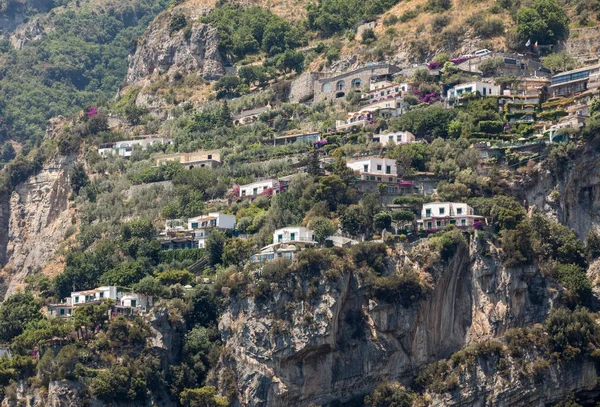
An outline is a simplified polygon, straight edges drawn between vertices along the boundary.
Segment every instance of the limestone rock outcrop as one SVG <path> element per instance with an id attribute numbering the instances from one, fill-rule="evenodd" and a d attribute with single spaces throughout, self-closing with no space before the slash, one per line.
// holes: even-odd
<path id="1" fill-rule="evenodd" d="M 232 302 L 222 317 L 219 325 L 225 348 L 229 350 L 222 359 L 220 368 L 235 372 L 235 386 L 242 406 L 290 406 L 326 405 L 335 401 L 344 402 L 363 396 L 384 380 L 398 380 L 408 383 L 424 365 L 447 356 L 469 344 L 500 335 L 509 328 L 541 322 L 549 310 L 552 298 L 539 271 L 535 267 L 512 269 L 505 268 L 484 240 L 472 237 L 470 247 L 460 246 L 449 262 L 440 264 L 432 274 L 433 288 L 427 297 L 406 307 L 399 304 L 381 303 L 367 297 L 364 281 L 352 272 L 331 281 L 321 275 L 318 294 L 312 300 L 294 301 L 292 289 L 273 293 L 270 299 L 261 301 L 247 298 Z M 402 260 L 394 258 L 394 263 L 400 267 Z M 277 319 L 282 315 L 289 315 L 286 319 Z"/>
<path id="2" fill-rule="evenodd" d="M 1 293 L 7 296 L 13 293 L 23 283 L 26 276 L 40 268 L 44 267 L 55 254 L 68 229 L 71 224 L 72 214 L 68 207 L 68 198 L 71 191 L 68 178 L 69 171 L 75 161 L 74 157 L 59 156 L 44 165 L 43 169 L 36 175 L 30 177 L 27 181 L 16 186 L 9 198 L 0 202 L 0 227 L 0 235 L 7 237 L 0 240 L 0 250 L 3 249 L 3 240 L 7 239 L 5 250 L 1 252 L 6 263 L 3 271 L 5 284 Z"/>
<path id="3" fill-rule="evenodd" d="M 176 74 L 185 74 L 196 73 L 206 80 L 216 80 L 225 73 L 223 61 L 218 49 L 219 35 L 217 28 L 210 25 L 197 22 L 187 22 L 192 27 L 174 32 L 170 31 L 169 22 L 172 17 L 170 13 L 165 13 L 154 21 L 142 37 L 137 46 L 136 52 L 129 57 L 129 67 L 126 79 L 127 84 L 135 84 L 155 74 L 166 74 L 170 79 Z"/>

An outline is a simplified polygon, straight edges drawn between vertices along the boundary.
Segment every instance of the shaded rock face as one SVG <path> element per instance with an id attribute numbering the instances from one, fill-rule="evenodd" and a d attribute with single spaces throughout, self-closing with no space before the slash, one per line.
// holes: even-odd
<path id="1" fill-rule="evenodd" d="M 28 407 L 76 407 L 86 404 L 81 396 L 81 385 L 77 383 L 69 381 L 50 381 L 47 392 L 43 392 L 38 389 L 31 389 L 24 381 L 17 384 L 15 397 L 6 397 L 1 404 L 2 407 L 15 407 L 19 406 Z"/>
<path id="2" fill-rule="evenodd" d="M 265 304 L 249 299 L 233 302 L 223 315 L 219 325 L 224 343 L 231 352 L 221 360 L 222 368 L 228 368 L 235 372 L 239 404 L 245 406 L 307 406 L 312 403 L 326 405 L 336 401 L 344 402 L 369 392 L 384 379 L 410 382 L 424 365 L 437 359 L 446 357 L 470 343 L 500 335 L 508 328 L 541 321 L 549 310 L 549 301 L 543 281 L 537 269 L 504 269 L 498 259 L 479 255 L 486 249 L 480 241 L 473 239 L 469 247 L 460 247 L 449 262 L 438 267 L 433 274 L 434 288 L 427 298 L 406 308 L 398 304 L 380 303 L 366 296 L 364 285 L 356 275 L 348 274 L 330 282 L 322 278 L 319 285 L 321 292 L 316 300 L 294 303 L 290 295 L 280 292 Z M 284 315 L 285 304 L 290 302 L 296 304 L 287 321 L 275 320 L 274 315 Z"/>
<path id="3" fill-rule="evenodd" d="M 68 198 L 71 191 L 68 178 L 69 171 L 73 164 L 75 159 L 71 157 L 59 156 L 51 162 L 47 163 L 37 175 L 31 177 L 25 182 L 17 186 L 6 203 L 0 203 L 0 237 L 0 256 L 4 257 L 6 264 L 4 268 L 4 285 L 1 292 L 7 296 L 11 295 L 23 282 L 26 276 L 39 268 L 43 267 L 54 255 L 64 237 L 68 227 L 71 223 L 71 214 L 68 208 Z M 2 245 L 3 240 L 6 241 L 5 250 Z"/>
<path id="4" fill-rule="evenodd" d="M 126 79 L 127 84 L 136 84 L 142 80 L 154 74 L 166 74 L 171 78 L 176 74 L 183 74 L 196 73 L 206 80 L 214 80 L 223 75 L 225 71 L 222 59 L 218 50 L 219 36 L 217 28 L 197 22 L 192 25 L 190 32 L 186 33 L 186 29 L 171 33 L 169 27 L 169 14 L 163 14 L 162 18 L 158 18 L 148 29 L 138 44 L 135 54 L 129 57 L 129 68 Z"/>
<path id="5" fill-rule="evenodd" d="M 578 360 L 568 362 L 555 362 L 548 367 L 540 377 L 508 380 L 499 375 L 495 365 L 482 360 L 469 370 L 468 374 L 462 376 L 457 390 L 441 395 L 431 395 L 430 407 L 514 407 L 537 406 L 542 407 L 563 401 L 571 393 L 577 396 L 579 403 L 586 405 L 595 405 L 600 394 L 598 369 L 594 360 Z"/>
<path id="6" fill-rule="evenodd" d="M 557 221 L 573 229 L 580 239 L 584 239 L 589 230 L 600 228 L 600 157 L 595 152 L 578 150 L 577 159 L 564 163 L 561 168 L 542 168 L 538 176 L 523 187 L 522 194 L 530 207 L 534 205 L 543 211 L 546 215 L 554 217 Z"/>

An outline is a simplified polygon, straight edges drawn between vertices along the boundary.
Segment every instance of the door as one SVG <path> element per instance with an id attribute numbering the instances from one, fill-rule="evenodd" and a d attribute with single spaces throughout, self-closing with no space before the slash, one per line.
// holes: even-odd
<path id="1" fill-rule="evenodd" d="M 135 300 L 131 300 L 131 307 L 136 307 L 137 303 L 137 301 Z"/>

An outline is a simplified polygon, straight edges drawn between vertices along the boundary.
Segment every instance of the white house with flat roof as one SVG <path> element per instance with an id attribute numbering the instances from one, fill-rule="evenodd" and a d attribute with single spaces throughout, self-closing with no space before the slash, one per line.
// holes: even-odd
<path id="1" fill-rule="evenodd" d="M 397 145 L 414 143 L 416 140 L 415 136 L 409 131 L 402 131 L 398 132 L 377 134 L 372 135 L 371 142 L 379 142 L 385 145 Z"/>
<path id="2" fill-rule="evenodd" d="M 235 229 L 236 219 L 235 215 L 224 214 L 222 213 L 214 212 L 207 215 L 190 218 L 188 220 L 188 230 L 192 232 L 194 241 L 197 242 L 197 248 L 205 248 L 205 241 L 212 229 L 232 230 Z"/>
<path id="3" fill-rule="evenodd" d="M 113 309 L 117 314 L 121 313 L 131 313 L 133 309 L 141 308 L 144 310 L 148 307 L 152 306 L 152 297 L 147 296 L 135 293 L 123 293 L 115 286 L 103 286 L 91 290 L 77 291 L 71 293 L 69 297 L 65 298 L 61 303 L 48 305 L 48 315 L 51 317 L 60 317 L 67 318 L 72 316 L 76 308 L 80 306 L 99 304 L 104 300 L 110 300 L 114 301 Z"/>
<path id="4" fill-rule="evenodd" d="M 417 222 L 420 229 L 431 230 L 437 230 L 442 229 L 449 225 L 453 225 L 460 228 L 472 228 L 477 221 L 481 221 L 483 217 L 474 214 L 474 209 L 465 203 L 445 202 L 431 202 L 423 205 L 421 213 L 421 218 Z"/>
<path id="5" fill-rule="evenodd" d="M 255 196 L 274 188 L 277 182 L 276 180 L 272 179 L 266 179 L 268 180 L 257 181 L 253 183 L 239 186 L 239 197 L 250 196 Z"/>
<path id="6" fill-rule="evenodd" d="M 114 155 L 122 157 L 130 157 L 134 149 L 137 148 L 144 150 L 153 145 L 159 144 L 161 145 L 173 143 L 173 139 L 160 137 L 147 137 L 139 139 L 120 141 L 113 143 L 101 145 L 97 152 L 104 157 Z"/>
<path id="7" fill-rule="evenodd" d="M 489 83 L 476 81 L 476 82 L 465 83 L 456 85 L 447 91 L 447 101 L 446 101 L 449 106 L 453 105 L 457 99 L 460 99 L 463 95 L 478 92 L 482 96 L 501 95 L 501 90 L 500 86 Z"/>
<path id="8" fill-rule="evenodd" d="M 279 258 L 286 258 L 290 260 L 294 258 L 296 252 L 304 248 L 314 246 L 318 244 L 315 240 L 313 231 L 305 227 L 290 226 L 276 230 L 273 234 L 273 243 L 262 248 L 260 253 L 255 254 L 251 258 L 252 262 L 264 263 Z"/>
<path id="9" fill-rule="evenodd" d="M 396 163 L 395 159 L 371 157 L 371 158 L 358 159 L 349 161 L 347 162 L 347 166 L 360 174 L 360 179 L 367 181 L 392 182 L 398 182 L 402 181 L 398 177 Z"/>

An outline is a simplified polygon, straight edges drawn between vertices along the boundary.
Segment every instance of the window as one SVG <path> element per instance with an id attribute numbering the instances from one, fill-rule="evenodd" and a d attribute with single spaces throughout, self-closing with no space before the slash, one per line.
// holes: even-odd
<path id="1" fill-rule="evenodd" d="M 441 221 L 436 221 L 436 225 L 437 227 L 441 227 Z"/>
<path id="2" fill-rule="evenodd" d="M 483 96 L 486 96 L 486 89 L 484 86 L 483 91 Z"/>
<path id="3" fill-rule="evenodd" d="M 391 166 L 386 166 L 386 174 L 391 174 Z"/>
<path id="4" fill-rule="evenodd" d="M 345 89 L 345 81 L 343 80 L 341 80 L 336 83 L 336 90 L 340 91 Z"/>
<path id="5" fill-rule="evenodd" d="M 457 224 L 456 223 L 456 220 L 450 220 L 450 224 L 453 225 Z"/>
<path id="6" fill-rule="evenodd" d="M 100 292 L 100 298 L 104 298 L 104 292 Z"/>
<path id="7" fill-rule="evenodd" d="M 290 233 L 290 240 L 293 241 L 295 240 L 295 233 Z"/>
<path id="8" fill-rule="evenodd" d="M 67 313 L 69 314 L 67 315 L 72 315 L 72 310 L 70 309 L 68 309 Z"/>
<path id="9" fill-rule="evenodd" d="M 426 209 L 426 217 L 430 217 L 431 215 L 431 209 Z"/>
<path id="10" fill-rule="evenodd" d="M 381 181 L 383 179 L 381 177 L 377 177 L 377 181 Z"/>
<path id="11" fill-rule="evenodd" d="M 382 165 L 377 165 L 377 171 L 381 171 L 382 169 Z"/>
<path id="12" fill-rule="evenodd" d="M 439 213 L 440 215 L 444 215 L 445 211 L 445 208 L 439 208 Z"/>
<path id="13" fill-rule="evenodd" d="M 364 165 L 363 168 L 363 172 L 368 172 L 368 165 Z"/>
<path id="14" fill-rule="evenodd" d="M 461 219 L 461 224 L 462 226 L 466 226 L 466 219 Z"/>
<path id="15" fill-rule="evenodd" d="M 60 315 L 64 315 L 65 313 L 65 309 L 62 309 L 61 307 L 60 311 Z"/>
<path id="16" fill-rule="evenodd" d="M 258 193 L 258 189 L 257 188 L 253 188 L 253 195 L 256 195 Z"/>
<path id="17" fill-rule="evenodd" d="M 246 189 L 242 190 L 242 196 L 246 196 L 246 190 L 244 190 Z"/>
<path id="18" fill-rule="evenodd" d="M 462 210 L 462 208 L 457 208 L 457 214 L 459 215 L 463 213 Z"/>
<path id="19" fill-rule="evenodd" d="M 191 228 L 193 229 L 197 229 L 199 225 L 198 222 L 192 222 L 191 224 Z"/>
<path id="20" fill-rule="evenodd" d="M 209 160 L 213 159 L 212 158 L 212 154 L 209 154 L 208 157 Z"/>
<path id="21" fill-rule="evenodd" d="M 137 301 L 132 299 L 131 302 L 131 307 L 136 307 L 137 303 Z"/>
<path id="22" fill-rule="evenodd" d="M 79 303 L 79 296 L 75 296 L 75 303 Z"/>
<path id="23" fill-rule="evenodd" d="M 326 83 L 322 85 L 322 92 L 324 92 L 325 93 L 330 91 L 330 83 Z"/>
<path id="24" fill-rule="evenodd" d="M 427 222 L 427 228 L 430 229 L 432 228 L 432 222 Z"/>
<path id="25" fill-rule="evenodd" d="M 393 182 L 393 177 L 389 177 L 388 180 L 388 182 Z"/>
<path id="26" fill-rule="evenodd" d="M 373 181 L 375 181 L 375 176 L 370 176 L 370 180 Z"/>
<path id="27" fill-rule="evenodd" d="M 277 238 L 277 241 L 280 242 L 282 241 L 282 237 L 283 237 L 280 233 Z"/>

